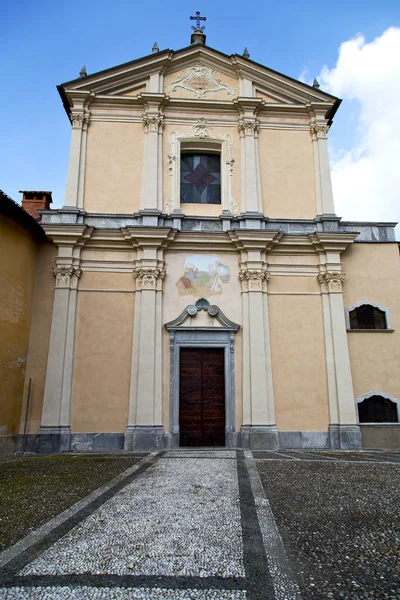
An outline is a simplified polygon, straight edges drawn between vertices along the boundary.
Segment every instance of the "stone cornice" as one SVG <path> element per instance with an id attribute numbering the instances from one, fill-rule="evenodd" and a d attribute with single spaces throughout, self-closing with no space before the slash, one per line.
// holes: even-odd
<path id="1" fill-rule="evenodd" d="M 359 234 L 351 232 L 323 232 L 319 233 L 311 234 L 308 236 L 316 251 L 319 253 L 330 251 L 331 252 L 342 253 L 351 244 L 352 244 Z"/>
<path id="2" fill-rule="evenodd" d="M 44 224 L 43 228 L 47 236 L 58 246 L 73 246 L 73 247 L 85 245 L 93 233 L 94 228 L 86 225 L 60 224 L 48 225 Z"/>

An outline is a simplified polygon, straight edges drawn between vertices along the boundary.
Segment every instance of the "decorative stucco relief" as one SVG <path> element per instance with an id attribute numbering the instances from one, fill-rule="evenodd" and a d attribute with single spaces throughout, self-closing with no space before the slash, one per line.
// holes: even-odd
<path id="1" fill-rule="evenodd" d="M 202 117 L 197 120 L 197 122 L 192 126 L 192 130 L 194 130 L 194 136 L 199 139 L 205 139 L 210 138 L 210 131 L 213 129 L 208 123 L 204 117 Z"/>
<path id="2" fill-rule="evenodd" d="M 256 120 L 240 120 L 238 126 L 239 131 L 241 135 L 254 135 L 258 133 L 260 128 L 260 124 L 258 120 L 254 119 Z"/>
<path id="3" fill-rule="evenodd" d="M 239 278 L 242 284 L 242 291 L 245 292 L 260 291 L 267 292 L 267 283 L 270 277 L 269 273 L 263 270 L 259 269 L 244 269 L 239 274 Z"/>
<path id="4" fill-rule="evenodd" d="M 195 66 L 188 68 L 186 74 L 180 73 L 178 76 L 177 80 L 167 87 L 167 90 L 170 94 L 181 88 L 193 93 L 199 99 L 204 98 L 206 94 L 220 91 L 224 91 L 231 96 L 235 95 L 235 89 L 225 84 L 213 75 L 214 71 L 210 68 L 197 63 Z"/>
<path id="5" fill-rule="evenodd" d="M 133 276 L 136 280 L 136 291 L 148 290 L 157 291 L 162 291 L 162 283 L 165 276 L 165 270 L 157 268 L 143 267 L 135 267 L 133 272 Z"/>
<path id="6" fill-rule="evenodd" d="M 59 266 L 53 268 L 53 272 L 56 278 L 56 288 L 66 288 L 75 289 L 77 288 L 78 280 L 82 273 L 81 269 L 71 266 Z"/>
<path id="7" fill-rule="evenodd" d="M 313 139 L 327 139 L 327 132 L 329 131 L 329 127 L 327 125 L 321 124 L 315 124 L 310 126 L 310 131 Z"/>
<path id="8" fill-rule="evenodd" d="M 81 113 L 75 112 L 71 112 L 70 114 L 70 118 L 72 126 L 72 127 L 77 128 L 81 128 L 84 126 L 88 126 L 88 125 L 90 121 L 90 113 L 88 112 Z"/>
<path id="9" fill-rule="evenodd" d="M 342 293 L 342 284 L 345 278 L 346 273 L 336 271 L 334 272 L 326 272 L 318 274 L 318 280 L 321 286 L 321 293 Z"/>
<path id="10" fill-rule="evenodd" d="M 177 282 L 177 288 L 180 295 L 207 296 L 217 294 L 221 294 L 225 285 L 230 282 L 230 271 L 228 266 L 222 263 L 218 257 L 213 255 L 193 255 L 185 258 L 183 269 L 183 274 Z"/>
<path id="11" fill-rule="evenodd" d="M 160 115 L 149 115 L 145 114 L 143 117 L 143 122 L 145 129 L 146 132 L 158 132 L 162 129 L 163 123 L 163 117 Z"/>

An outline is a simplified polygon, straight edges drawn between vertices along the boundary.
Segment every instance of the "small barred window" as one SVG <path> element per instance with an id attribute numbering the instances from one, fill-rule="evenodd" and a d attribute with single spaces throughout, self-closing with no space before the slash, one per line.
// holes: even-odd
<path id="1" fill-rule="evenodd" d="M 349 312 L 350 329 L 369 329 L 373 330 L 382 329 L 387 329 L 386 315 L 385 312 L 376 307 L 369 304 L 362 304 L 362 305 Z"/>
<path id="2" fill-rule="evenodd" d="M 394 423 L 398 422 L 397 407 L 396 403 L 381 396 L 375 395 L 367 398 L 358 404 L 359 422 L 362 423 Z"/>

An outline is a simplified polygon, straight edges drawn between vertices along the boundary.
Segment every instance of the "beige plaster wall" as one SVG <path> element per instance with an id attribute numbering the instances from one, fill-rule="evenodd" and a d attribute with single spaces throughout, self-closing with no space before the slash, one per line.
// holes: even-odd
<path id="1" fill-rule="evenodd" d="M 36 255 L 36 244 L 29 233 L 23 227 L 11 220 L 0 215 L 0 436 L 15 435 L 18 431 L 18 427 L 23 399 L 23 393 L 25 369 L 28 346 L 33 292 Z"/>
<path id="2" fill-rule="evenodd" d="M 84 210 L 91 212 L 116 213 L 132 213 L 139 210 L 142 173 L 143 142 L 144 132 L 142 123 L 98 122 L 91 122 L 88 131 L 85 179 Z"/>
<path id="3" fill-rule="evenodd" d="M 260 129 L 259 140 L 260 166 L 264 213 L 271 218 L 314 218 L 316 214 L 315 186 L 312 145 L 309 131 Z"/>
<path id="4" fill-rule="evenodd" d="M 354 243 L 343 255 L 343 268 L 346 273 L 346 277 L 344 285 L 344 297 L 345 307 L 349 307 L 365 298 L 389 310 L 394 333 L 366 332 L 354 332 L 348 333 L 348 340 L 355 399 L 376 388 L 395 397 L 400 399 L 400 263 L 399 250 L 397 244 L 382 244 Z"/>
<path id="5" fill-rule="evenodd" d="M 71 431 L 76 433 L 83 432 L 124 432 L 127 425 L 128 417 L 130 376 L 132 347 L 132 336 L 134 305 L 134 294 L 119 292 L 92 292 L 78 291 L 75 350 L 71 414 Z M 86 273 L 87 279 L 91 279 L 95 287 L 107 289 L 110 287 L 110 274 Z M 116 274 L 113 286 L 119 287 L 124 274 Z"/>
<path id="6" fill-rule="evenodd" d="M 164 324 L 178 317 L 185 307 L 196 302 L 201 297 L 206 297 L 210 304 L 217 304 L 227 317 L 238 324 L 242 324 L 242 311 L 240 282 L 238 276 L 238 258 L 236 254 L 218 253 L 210 253 L 168 252 L 165 257 L 167 274 L 164 283 L 163 306 L 163 320 Z M 215 294 L 203 288 L 197 291 L 193 289 L 191 293 L 181 294 L 176 284 L 183 274 L 185 259 L 195 256 L 210 256 L 218 257 L 221 262 L 229 268 L 230 276 L 229 282 L 223 284 L 221 294 Z M 170 357 L 170 336 L 168 331 L 164 329 L 163 338 L 163 425 L 168 430 L 169 422 Z M 242 341 L 241 330 L 235 336 L 235 397 L 236 427 L 240 429 L 242 413 L 242 375 L 241 371 L 242 359 Z M 190 320 L 192 325 L 212 325 L 218 327 L 218 323 L 202 311 L 197 316 Z M 184 325 L 190 325 L 189 321 Z"/>
<path id="7" fill-rule="evenodd" d="M 57 254 L 57 249 L 55 245 L 49 242 L 40 246 L 38 252 L 35 275 L 35 283 L 32 307 L 32 314 L 25 382 L 24 403 L 20 427 L 20 434 L 24 431 L 25 414 L 29 383 L 31 378 L 31 385 L 29 407 L 27 423 L 27 433 L 35 434 L 40 426 L 47 366 L 54 298 L 55 278 L 52 269 L 55 265 L 55 258 Z"/>
<path id="8" fill-rule="evenodd" d="M 329 422 L 325 354 L 321 297 L 316 295 L 270 295 L 269 303 L 270 330 L 274 393 L 277 425 L 280 431 L 327 431 Z"/>

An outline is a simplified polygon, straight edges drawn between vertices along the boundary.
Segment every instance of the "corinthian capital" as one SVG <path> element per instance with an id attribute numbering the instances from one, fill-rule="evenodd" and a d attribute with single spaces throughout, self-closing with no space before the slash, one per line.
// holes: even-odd
<path id="1" fill-rule="evenodd" d="M 322 124 L 314 124 L 310 126 L 310 131 L 313 139 L 327 139 L 327 133 L 329 129 L 330 128 L 326 125 Z"/>
<path id="2" fill-rule="evenodd" d="M 86 112 L 71 112 L 70 115 L 71 122 L 73 128 L 81 128 L 88 125 L 90 120 L 90 113 Z"/>
<path id="3" fill-rule="evenodd" d="M 259 122 L 256 118 L 255 120 L 240 120 L 238 125 L 239 131 L 242 135 L 255 135 L 259 130 L 260 126 Z"/>
<path id="4" fill-rule="evenodd" d="M 143 117 L 143 122 L 145 129 L 146 132 L 152 131 L 153 132 L 160 132 L 162 128 L 163 124 L 163 116 L 161 115 L 151 115 L 145 114 Z"/>
<path id="5" fill-rule="evenodd" d="M 259 269 L 246 269 L 239 272 L 239 278 L 242 283 L 242 292 L 261 291 L 267 291 L 267 282 L 271 276 L 266 271 Z"/>
<path id="6" fill-rule="evenodd" d="M 318 279 L 321 286 L 322 293 L 342 293 L 342 285 L 346 274 L 342 272 L 335 271 L 333 272 L 326 272 L 318 274 Z"/>
<path id="7" fill-rule="evenodd" d="M 133 275 L 136 280 L 136 287 L 137 291 L 145 290 L 149 290 L 162 291 L 162 282 L 165 277 L 165 270 L 157 268 L 143 267 L 135 267 L 133 273 Z"/>
<path id="8" fill-rule="evenodd" d="M 71 266 L 58 266 L 53 268 L 53 272 L 56 278 L 56 288 L 63 288 L 76 289 L 79 277 L 81 276 L 82 270 L 78 268 Z"/>

